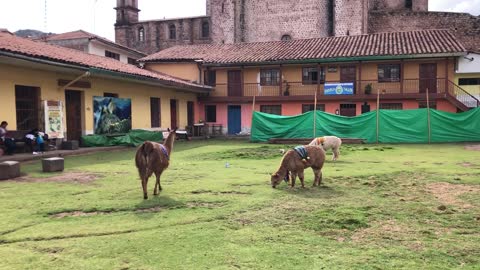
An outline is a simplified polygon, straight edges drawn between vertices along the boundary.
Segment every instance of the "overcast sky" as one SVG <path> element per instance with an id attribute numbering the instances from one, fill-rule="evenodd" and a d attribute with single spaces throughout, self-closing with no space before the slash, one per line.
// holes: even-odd
<path id="1" fill-rule="evenodd" d="M 34 29 L 46 32 L 61 33 L 82 29 L 95 34 L 114 40 L 114 25 L 116 17 L 114 8 L 116 4 L 116 0 L 11 0 L 0 0 L 2 10 L 0 18 L 0 28 L 6 28 L 12 32 L 22 29 Z M 205 0 L 139 0 L 140 16 L 140 20 L 184 17 L 201 15 L 205 15 Z M 430 0 L 429 10 L 434 11 L 446 11 L 467 12 L 478 16 L 480 13 L 480 0 Z"/>

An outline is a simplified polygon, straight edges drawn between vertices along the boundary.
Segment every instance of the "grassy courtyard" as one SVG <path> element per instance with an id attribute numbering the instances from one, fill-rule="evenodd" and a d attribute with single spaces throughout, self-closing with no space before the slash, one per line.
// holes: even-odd
<path id="1" fill-rule="evenodd" d="M 463 145 L 344 145 L 340 159 L 334 164 L 329 153 L 323 172 L 323 186 L 312 189 L 313 174 L 309 168 L 306 172 L 306 188 L 289 189 L 284 182 L 276 190 L 270 187 L 270 174 L 278 168 L 281 157 L 278 149 L 290 147 L 231 141 L 176 142 L 170 168 L 163 175 L 163 191 L 158 198 L 153 196 L 153 177 L 149 184 L 149 200 L 143 200 L 141 187 L 133 160 L 135 150 L 99 153 L 91 155 L 65 158 L 66 168 L 64 174 L 42 174 L 39 163 L 23 165 L 22 170 L 27 175 L 18 180 L 0 182 L 0 245 L 1 269 L 456 269 L 480 269 L 480 151 L 466 150 Z"/>

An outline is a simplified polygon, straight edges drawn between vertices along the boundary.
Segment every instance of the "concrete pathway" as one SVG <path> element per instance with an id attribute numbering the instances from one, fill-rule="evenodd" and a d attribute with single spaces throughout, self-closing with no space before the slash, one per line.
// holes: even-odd
<path id="1" fill-rule="evenodd" d="M 37 160 L 40 160 L 44 158 L 57 157 L 62 157 L 76 155 L 80 155 L 97 152 L 108 151 L 114 151 L 125 150 L 131 148 L 126 146 L 113 146 L 111 147 L 96 147 L 80 148 L 77 150 L 56 150 L 45 152 L 42 154 L 34 155 L 31 153 L 20 153 L 12 155 L 11 156 L 7 155 L 0 156 L 0 162 L 9 161 L 14 161 L 25 162 Z"/>

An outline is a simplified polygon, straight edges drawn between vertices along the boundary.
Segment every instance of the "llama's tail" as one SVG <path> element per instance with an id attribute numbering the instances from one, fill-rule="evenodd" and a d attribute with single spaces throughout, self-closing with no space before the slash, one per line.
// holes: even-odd
<path id="1" fill-rule="evenodd" d="M 148 176 L 148 158 L 154 147 L 152 143 L 147 141 L 142 144 L 138 149 L 136 153 L 135 161 L 137 169 L 138 169 L 139 175 L 142 180 L 146 179 Z"/>

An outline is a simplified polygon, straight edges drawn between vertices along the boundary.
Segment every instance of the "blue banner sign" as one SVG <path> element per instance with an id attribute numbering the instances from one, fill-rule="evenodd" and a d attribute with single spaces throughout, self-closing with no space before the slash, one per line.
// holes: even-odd
<path id="1" fill-rule="evenodd" d="M 324 86 L 324 94 L 327 95 L 353 95 L 354 93 L 354 83 L 326 83 Z"/>

